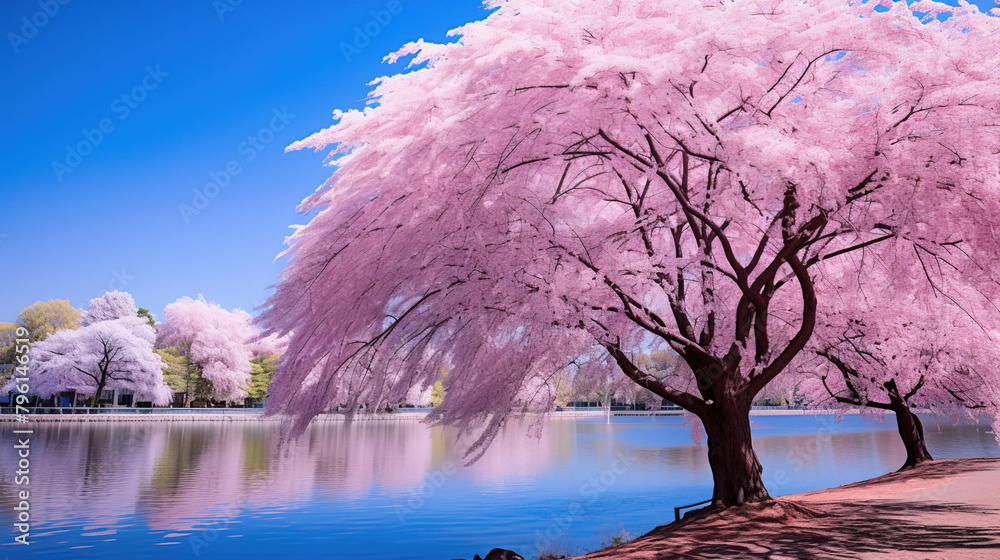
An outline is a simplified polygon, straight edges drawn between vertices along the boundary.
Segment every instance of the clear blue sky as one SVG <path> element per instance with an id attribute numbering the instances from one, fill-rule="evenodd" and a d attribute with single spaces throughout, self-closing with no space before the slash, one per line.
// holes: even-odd
<path id="1" fill-rule="evenodd" d="M 0 321 L 13 320 L 20 309 L 36 301 L 59 297 L 81 307 L 111 288 L 132 292 L 138 304 L 161 316 L 164 305 L 180 297 L 201 295 L 228 308 L 251 310 L 264 301 L 284 262 L 273 262 L 291 225 L 308 221 L 293 209 L 333 172 L 321 164 L 325 153 L 283 152 L 286 145 L 332 124 L 332 110 L 362 107 L 370 79 L 398 70 L 381 62 L 382 57 L 410 40 L 446 41 L 446 31 L 487 15 L 479 0 L 363 0 L 354 2 L 217 0 L 102 2 L 64 0 L 5 0 L 0 7 L 0 74 L 4 82 L 0 98 L 0 191 L 3 201 L 0 222 Z M 223 174 L 232 161 L 240 169 L 204 208 L 193 192 Z M 993 7 L 993 0 L 975 0 L 982 9 Z M 199 213 L 182 214 L 182 203 Z M 274 116 L 284 111 L 286 123 Z"/>
<path id="2" fill-rule="evenodd" d="M 370 79 L 403 69 L 380 62 L 383 56 L 414 39 L 445 41 L 447 30 L 488 15 L 478 0 L 417 0 L 240 2 L 229 11 L 218 10 L 239 0 L 108 2 L 69 1 L 52 16 L 45 15 L 37 0 L 5 0 L 0 7 L 0 73 L 2 80 L 0 138 L 0 190 L 3 202 L 0 223 L 0 321 L 13 320 L 22 308 L 38 300 L 66 299 L 79 308 L 111 288 L 124 289 L 161 318 L 164 305 L 182 296 L 203 296 L 228 308 L 251 310 L 264 301 L 284 262 L 274 262 L 292 223 L 306 223 L 294 208 L 332 173 L 321 165 L 325 154 L 303 151 L 284 154 L 286 145 L 332 124 L 332 110 L 362 107 Z M 194 188 L 203 188 L 233 160 L 241 169 L 200 212 L 185 219 L 178 205 L 194 207 Z M 89 154 L 77 159 L 66 150 L 88 140 L 83 131 L 99 130 L 103 119 L 106 130 Z M 272 120 L 274 109 L 295 116 Z M 366 28 L 373 36 L 360 38 L 354 28 Z M 343 42 L 358 50 L 345 56 Z M 382 25 L 370 12 L 381 12 Z"/>

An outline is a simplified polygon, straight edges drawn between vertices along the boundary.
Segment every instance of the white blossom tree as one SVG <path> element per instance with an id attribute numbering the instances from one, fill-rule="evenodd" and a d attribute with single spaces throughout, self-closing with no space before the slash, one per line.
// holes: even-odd
<path id="1" fill-rule="evenodd" d="M 83 314 L 80 328 L 60 330 L 31 346 L 29 368 L 32 394 L 46 397 L 68 390 L 75 390 L 77 394 L 92 396 L 91 403 L 94 407 L 105 389 L 125 389 L 133 391 L 137 400 L 147 400 L 159 405 L 168 405 L 172 393 L 163 380 L 163 361 L 153 350 L 155 331 L 145 320 L 137 316 L 137 309 L 129 293 L 112 292 L 93 300 L 88 310 Z"/>
<path id="2" fill-rule="evenodd" d="M 98 298 L 92 299 L 87 310 L 81 312 L 79 323 L 83 327 L 97 322 L 138 316 L 138 309 L 133 298 L 129 293 L 120 291 L 111 291 Z"/>

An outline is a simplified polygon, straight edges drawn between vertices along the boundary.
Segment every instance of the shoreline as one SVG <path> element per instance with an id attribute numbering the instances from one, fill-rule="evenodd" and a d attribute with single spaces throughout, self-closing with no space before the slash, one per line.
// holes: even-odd
<path id="1" fill-rule="evenodd" d="M 700 510 L 621 545 L 579 556 L 574 560 L 650 560 L 664 558 L 853 558 L 866 559 L 1000 558 L 1000 459 L 953 459 L 927 462 L 904 472 L 894 472 L 872 479 L 829 489 L 779 497 L 768 503 L 719 511 Z"/>
<path id="2" fill-rule="evenodd" d="M 68 407 L 64 413 L 31 413 L 20 415 L 9 413 L 0 414 L 0 423 L 92 422 L 157 422 L 176 421 L 180 422 L 209 421 L 277 422 L 283 420 L 282 416 L 264 417 L 264 409 L 108 409 L 94 413 L 81 412 Z M 860 410 L 839 410 L 821 409 L 815 410 L 785 409 L 781 410 L 751 410 L 750 416 L 807 416 L 860 414 Z M 427 410 L 403 411 L 389 413 L 359 414 L 355 416 L 355 421 L 420 420 L 428 414 Z M 611 417 L 682 417 L 683 411 L 670 410 L 666 411 L 612 411 Z M 576 418 L 605 417 L 604 411 L 555 411 L 547 413 L 550 418 Z M 342 413 L 325 413 L 317 416 L 313 422 L 344 421 L 345 417 Z"/>
<path id="3" fill-rule="evenodd" d="M 263 412 L 246 412 L 232 413 L 228 412 L 208 413 L 189 412 L 155 413 L 125 412 L 121 413 L 103 413 L 87 414 L 83 413 L 61 414 L 30 414 L 23 415 L 26 420 L 18 420 L 16 415 L 8 414 L 0 415 L 0 423 L 81 423 L 143 422 L 245 422 L 276 423 L 284 421 L 288 418 L 281 416 L 264 417 Z M 356 415 L 353 421 L 389 421 L 404 420 L 409 421 L 422 420 L 427 413 L 391 413 L 387 414 Z M 345 422 L 345 415 L 337 413 L 329 413 L 316 416 L 312 422 Z"/>

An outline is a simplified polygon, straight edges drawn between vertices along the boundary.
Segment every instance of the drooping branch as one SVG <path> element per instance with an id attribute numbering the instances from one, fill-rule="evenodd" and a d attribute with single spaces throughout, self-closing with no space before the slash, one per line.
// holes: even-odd
<path id="1" fill-rule="evenodd" d="M 611 289 L 623 304 L 623 314 L 637 325 L 667 342 L 685 349 L 689 352 L 708 358 L 710 354 L 695 341 L 680 334 L 674 333 L 667 329 L 667 325 L 661 317 L 630 295 L 626 293 L 624 289 L 611 279 L 587 258 L 562 246 L 556 246 L 577 260 L 601 278 L 605 285 Z M 642 310 L 643 315 L 635 314 L 634 309 Z"/>

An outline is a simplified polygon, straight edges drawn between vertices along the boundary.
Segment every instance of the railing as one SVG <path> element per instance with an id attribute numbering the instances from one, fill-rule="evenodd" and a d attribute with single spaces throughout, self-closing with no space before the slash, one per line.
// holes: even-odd
<path id="1" fill-rule="evenodd" d="M 592 406 L 588 407 L 580 406 L 561 406 L 556 410 L 560 411 L 581 412 L 603 412 L 609 409 L 611 413 L 630 412 L 640 413 L 661 412 L 681 412 L 684 410 L 680 407 L 662 407 L 658 409 L 646 408 L 645 409 L 620 406 L 614 406 L 607 409 L 601 406 Z"/>
<path id="2" fill-rule="evenodd" d="M 23 407 L 19 410 L 12 406 L 0 406 L 0 414 L 11 414 L 28 412 L 26 414 L 63 414 L 67 415 L 80 414 L 171 414 L 183 415 L 188 414 L 241 414 L 248 415 L 263 414 L 264 409 L 259 407 L 209 408 L 197 408 L 163 407 L 147 408 L 125 407 Z M 431 412 L 431 408 L 407 408 L 396 409 L 390 412 L 397 414 L 425 414 Z"/>
<path id="3" fill-rule="evenodd" d="M 23 413 L 26 409 L 28 414 L 63 414 L 67 415 L 80 414 L 186 414 L 192 413 L 205 414 L 263 414 L 263 408 L 145 408 L 123 407 L 118 408 L 72 407 L 23 407 L 19 410 L 10 406 L 1 406 L 0 414 L 8 414 Z"/>
<path id="4" fill-rule="evenodd" d="M 177 407 L 155 407 L 151 408 L 123 407 L 88 407 L 84 406 L 72 407 L 22 407 L 22 413 L 26 408 L 29 414 L 187 414 L 191 413 L 214 414 L 261 414 L 264 409 L 253 407 L 235 407 L 231 408 L 217 407 L 210 408 L 194 407 L 183 408 Z M 648 409 L 644 410 L 636 410 L 628 408 L 615 406 L 610 409 L 610 413 L 631 413 L 643 415 L 649 415 L 677 413 L 684 411 L 679 407 L 664 407 L 657 410 Z M 569 412 L 602 412 L 606 410 L 602 407 L 576 407 L 566 406 L 559 409 Z M 428 408 L 399 408 L 392 411 L 394 413 L 426 413 L 432 410 Z M 753 406 L 751 410 L 802 410 L 794 407 L 770 406 Z M 7 405 L 0 405 L 0 414 L 12 414 L 16 412 L 15 407 Z"/>
<path id="5" fill-rule="evenodd" d="M 712 498 L 704 501 L 696 503 L 678 507 L 674 507 L 675 517 L 675 521 L 679 521 L 681 519 L 680 512 L 682 509 L 686 509 L 691 508 L 695 506 L 706 504 L 712 502 Z"/>

